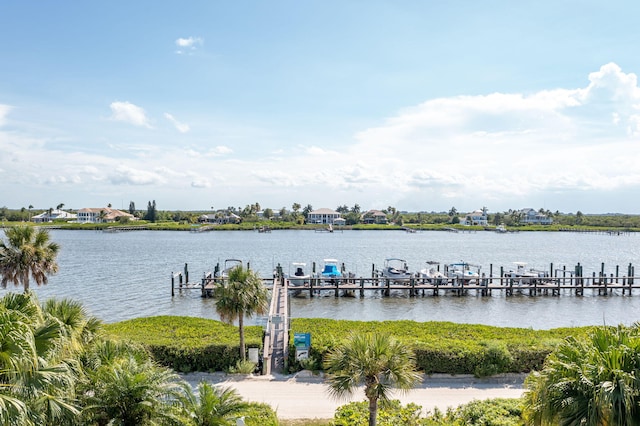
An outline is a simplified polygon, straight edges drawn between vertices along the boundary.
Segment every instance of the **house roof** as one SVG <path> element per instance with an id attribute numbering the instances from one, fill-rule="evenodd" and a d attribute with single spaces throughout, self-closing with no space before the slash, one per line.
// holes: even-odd
<path id="1" fill-rule="evenodd" d="M 105 214 L 104 219 L 112 219 L 118 217 L 124 216 L 133 218 L 133 215 L 119 210 L 107 207 L 101 208 L 83 208 L 77 211 L 80 213 L 93 213 L 99 215 L 102 211 Z"/>
<path id="2" fill-rule="evenodd" d="M 386 217 L 386 214 L 383 212 L 379 210 L 369 210 L 363 215 L 366 216 L 382 216 Z"/>
<path id="3" fill-rule="evenodd" d="M 331 209 L 327 208 L 321 208 L 308 213 L 311 214 L 317 215 L 336 214 L 340 214 L 335 211 Z"/>

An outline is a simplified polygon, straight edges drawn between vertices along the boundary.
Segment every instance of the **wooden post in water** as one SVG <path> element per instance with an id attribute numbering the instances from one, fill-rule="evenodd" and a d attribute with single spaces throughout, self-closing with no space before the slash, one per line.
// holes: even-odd
<path id="1" fill-rule="evenodd" d="M 360 296 L 361 298 L 364 297 L 364 278 L 361 277 L 360 280 Z"/>
<path id="2" fill-rule="evenodd" d="M 189 282 L 188 266 L 186 262 L 185 264 L 184 269 L 185 280 L 185 284 L 188 284 Z"/>
<path id="3" fill-rule="evenodd" d="M 316 282 L 317 278 L 313 278 L 312 276 L 309 281 L 309 292 L 310 298 L 313 298 L 314 296 L 314 285 Z M 315 271 L 315 263 L 314 265 L 314 273 Z"/>
<path id="4" fill-rule="evenodd" d="M 410 293 L 410 297 L 414 297 L 416 295 L 415 292 L 415 278 L 412 276 L 410 279 L 410 288 L 411 286 Z"/>
<path id="5" fill-rule="evenodd" d="M 493 279 L 492 281 L 493 275 L 493 264 L 490 263 L 489 268 L 489 279 L 487 282 L 487 294 L 490 294 L 490 292 L 488 289 L 488 285 L 489 283 L 493 284 Z"/>
<path id="6" fill-rule="evenodd" d="M 175 295 L 175 279 L 174 274 L 175 273 L 171 272 L 171 296 L 174 297 Z"/>

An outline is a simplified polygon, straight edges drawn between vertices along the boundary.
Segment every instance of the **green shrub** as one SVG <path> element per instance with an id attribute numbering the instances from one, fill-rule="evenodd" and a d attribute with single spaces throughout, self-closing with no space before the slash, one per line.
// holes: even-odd
<path id="1" fill-rule="evenodd" d="M 255 363 L 248 360 L 238 360 L 235 365 L 228 368 L 228 373 L 233 374 L 251 374 L 255 371 L 256 367 Z"/>
<path id="2" fill-rule="evenodd" d="M 243 413 L 246 426 L 278 426 L 278 420 L 275 412 L 268 404 L 251 402 L 249 407 Z"/>
<path id="3" fill-rule="evenodd" d="M 138 318 L 113 324 L 108 324 L 104 327 L 109 335 L 117 339 L 131 341 L 142 345 L 147 348 L 157 362 L 180 372 L 203 371 L 226 371 L 240 360 L 238 328 L 218 321 L 191 317 L 167 316 Z M 262 328 L 255 326 L 245 327 L 245 338 L 247 346 L 261 348 L 262 342 Z"/>
<path id="4" fill-rule="evenodd" d="M 524 425 L 522 418 L 522 408 L 520 399 L 507 399 L 497 398 L 484 401 L 475 400 L 467 404 L 462 405 L 455 409 L 447 413 L 447 419 L 456 423 L 453 424 L 484 426 L 519 426 Z"/>
<path id="5" fill-rule="evenodd" d="M 378 409 L 377 425 L 382 426 L 413 426 L 419 424 L 421 415 L 422 407 L 413 403 L 403 406 L 397 399 L 385 402 L 381 402 Z M 341 406 L 336 410 L 332 424 L 335 426 L 368 426 L 369 410 L 367 401 L 354 402 Z"/>

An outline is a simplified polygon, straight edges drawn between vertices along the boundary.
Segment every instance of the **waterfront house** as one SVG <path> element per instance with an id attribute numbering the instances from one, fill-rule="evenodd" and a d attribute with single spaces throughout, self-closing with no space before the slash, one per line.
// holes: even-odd
<path id="1" fill-rule="evenodd" d="M 464 225 L 471 225 L 488 226 L 488 218 L 484 210 L 476 210 L 467 214 L 464 219 L 464 220 L 460 222 Z"/>
<path id="2" fill-rule="evenodd" d="M 223 225 L 226 224 L 237 224 L 242 221 L 241 217 L 233 213 L 223 214 L 219 212 L 215 214 L 204 214 L 198 217 L 198 222 L 202 223 Z"/>
<path id="3" fill-rule="evenodd" d="M 115 222 L 118 218 L 123 217 L 127 218 L 130 220 L 136 220 L 135 216 L 131 214 L 115 209 L 108 207 L 103 207 L 99 208 L 83 208 L 77 211 L 77 223 L 102 223 Z"/>
<path id="4" fill-rule="evenodd" d="M 32 217 L 32 221 L 35 223 L 51 222 L 57 219 L 70 220 L 76 219 L 77 215 L 58 209 L 51 209 L 39 214 Z"/>
<path id="5" fill-rule="evenodd" d="M 363 214 L 362 219 L 363 224 L 388 224 L 387 215 L 383 212 L 379 210 L 370 210 Z"/>
<path id="6" fill-rule="evenodd" d="M 550 225 L 554 221 L 550 217 L 531 208 L 521 209 L 521 217 L 520 222 L 521 224 L 542 225 Z"/>
<path id="7" fill-rule="evenodd" d="M 341 214 L 331 209 L 325 208 L 320 208 L 309 213 L 307 217 L 307 223 L 314 224 L 334 224 L 337 219 L 341 218 Z"/>

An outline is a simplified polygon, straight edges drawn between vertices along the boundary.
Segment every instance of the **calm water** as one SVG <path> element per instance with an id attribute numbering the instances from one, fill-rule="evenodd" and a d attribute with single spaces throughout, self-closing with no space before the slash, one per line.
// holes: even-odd
<path id="1" fill-rule="evenodd" d="M 527 262 L 529 266 L 548 270 L 552 262 L 555 268 L 566 266 L 570 271 L 580 261 L 586 275 L 599 270 L 603 261 L 606 273 L 614 273 L 617 264 L 625 272 L 629 263 L 640 263 L 640 235 L 617 236 L 569 233 L 532 233 L 498 234 L 490 232 L 454 233 L 436 231 L 411 234 L 400 231 L 348 231 L 332 234 L 309 231 L 275 231 L 271 233 L 244 231 L 222 231 L 199 233 L 160 231 L 140 231 L 116 233 L 53 230 L 52 238 L 62 246 L 58 261 L 61 271 L 50 279 L 48 286 L 33 287 L 41 300 L 51 297 L 69 297 L 82 301 L 92 313 L 107 322 L 152 315 L 185 315 L 218 319 L 212 299 L 201 299 L 197 291 L 170 298 L 170 273 L 182 270 L 188 262 L 191 281 L 196 280 L 227 258 L 243 259 L 264 276 L 270 276 L 278 263 L 287 271 L 291 262 L 321 263 L 323 258 L 335 258 L 345 263 L 347 269 L 359 276 L 371 276 L 372 264 L 381 269 L 386 257 L 405 258 L 413 272 L 423 268 L 427 259 L 448 263 L 462 261 L 482 265 L 482 271 L 489 273 L 489 265 L 493 263 L 494 275 L 502 265 L 508 270 L 516 260 Z M 491 297 L 455 297 L 451 296 L 410 298 L 400 295 L 386 299 L 372 293 L 363 298 L 291 298 L 292 317 L 321 317 L 362 320 L 387 320 L 406 319 L 420 321 L 437 320 L 542 329 L 564 326 L 629 323 L 640 321 L 640 292 L 631 297 L 618 295 L 609 297 L 593 296 L 588 290 L 583 298 L 567 294 L 559 297 L 502 296 L 498 291 Z"/>

